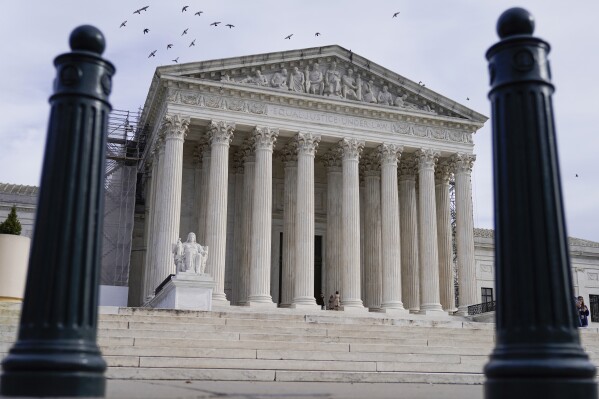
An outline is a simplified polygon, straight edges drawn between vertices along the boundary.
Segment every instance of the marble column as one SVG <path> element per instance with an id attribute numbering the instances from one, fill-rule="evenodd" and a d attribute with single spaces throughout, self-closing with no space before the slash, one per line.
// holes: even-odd
<path id="1" fill-rule="evenodd" d="M 343 240 L 343 288 L 341 292 L 342 306 L 344 311 L 361 310 L 367 310 L 363 306 L 360 294 L 361 285 L 360 276 L 360 217 L 359 194 L 359 159 L 365 143 L 353 138 L 345 138 L 338 143 L 341 147 L 343 156 L 342 161 L 343 184 L 342 205 Z"/>
<path id="2" fill-rule="evenodd" d="M 146 229 L 145 241 L 146 253 L 144 265 L 144 276 L 142 291 L 141 304 L 143 304 L 153 296 L 153 278 L 153 261 L 152 263 L 153 255 L 153 221 L 155 209 L 155 201 L 157 184 L 158 170 L 158 145 L 157 142 L 151 150 L 147 162 L 151 164 L 150 170 L 151 170 L 148 190 L 146 196 L 146 212 L 145 231 Z"/>
<path id="3" fill-rule="evenodd" d="M 149 241 L 151 242 L 151 255 L 149 260 L 150 274 L 150 283 L 148 296 L 146 297 L 147 301 L 154 297 L 155 290 L 162 281 L 159 281 L 158 264 L 156 254 L 156 250 L 158 243 L 158 233 L 163 211 L 160 206 L 158 206 L 163 190 L 164 183 L 162 178 L 164 166 L 164 153 L 165 149 L 164 142 L 164 131 L 161 125 L 159 136 L 156 142 L 157 160 L 157 171 L 155 183 L 153 208 L 152 227 Z"/>
<path id="4" fill-rule="evenodd" d="M 434 169 L 438 159 L 439 153 L 429 149 L 422 149 L 415 152 L 418 159 L 419 175 L 419 208 L 420 234 L 419 247 L 420 269 L 420 292 L 421 298 L 420 313 L 424 314 L 442 312 L 442 307 L 440 303 L 439 282 L 439 271 L 438 266 L 439 262 L 437 236 L 436 203 Z"/>
<path id="5" fill-rule="evenodd" d="M 244 170 L 243 193 L 244 203 L 241 222 L 242 228 L 240 245 L 242 252 L 238 276 L 239 276 L 238 289 L 238 304 L 242 306 L 249 305 L 248 300 L 250 287 L 251 244 L 252 246 L 251 237 L 254 189 L 255 171 L 254 137 L 251 137 L 242 144 L 242 153 L 244 165 Z"/>
<path id="6" fill-rule="evenodd" d="M 405 308 L 414 313 L 420 310 L 419 268 L 418 239 L 418 222 L 416 188 L 417 160 L 411 153 L 410 155 L 403 155 L 399 168 L 399 182 L 400 230 L 402 279 L 402 298 Z"/>
<path id="7" fill-rule="evenodd" d="M 437 236 L 439 260 L 439 273 L 440 299 L 443 310 L 452 313 L 455 311 L 455 295 L 453 273 L 453 259 L 452 236 L 449 189 L 449 182 L 451 171 L 450 165 L 447 159 L 439 162 L 435 171 L 436 210 L 437 222 Z"/>
<path id="8" fill-rule="evenodd" d="M 325 300 L 327 301 L 331 294 L 335 294 L 336 291 L 341 291 L 343 283 L 342 276 L 342 252 L 343 248 L 342 233 L 342 184 L 341 151 L 340 147 L 334 147 L 323 155 L 323 159 L 327 172 L 327 216 L 326 247 L 325 256 L 326 262 L 327 290 L 325 294 Z"/>
<path id="9" fill-rule="evenodd" d="M 162 166 L 161 182 L 160 187 L 158 206 L 162 211 L 162 216 L 159 221 L 155 257 L 157 264 L 157 278 L 158 284 L 171 274 L 176 272 L 172 250 L 173 245 L 178 241 L 180 231 L 181 196 L 183 149 L 184 140 L 187 134 L 190 118 L 174 114 L 165 116 L 164 125 L 165 142 L 164 147 L 164 162 Z"/>
<path id="10" fill-rule="evenodd" d="M 202 151 L 202 160 L 200 182 L 200 190 L 198 208 L 198 213 L 197 242 L 202 245 L 206 245 L 206 218 L 208 203 L 209 184 L 210 176 L 211 152 L 211 148 L 206 137 L 200 146 Z"/>
<path id="11" fill-rule="evenodd" d="M 382 296 L 381 241 L 381 177 L 380 164 L 377 151 L 374 151 L 363 156 L 360 164 L 364 177 L 364 202 L 362 206 L 364 214 L 363 237 L 363 275 L 362 283 L 363 289 L 364 306 L 369 308 L 370 311 L 378 311 L 381 307 Z"/>
<path id="12" fill-rule="evenodd" d="M 381 204 L 382 226 L 382 302 L 381 307 L 383 311 L 390 313 L 408 313 L 403 307 L 402 296 L 400 234 L 400 222 L 398 188 L 398 159 L 404 147 L 393 144 L 382 144 L 377 148 L 381 166 Z"/>
<path id="13" fill-rule="evenodd" d="M 193 157 L 194 188 L 193 194 L 191 215 L 192 221 L 190 225 L 190 231 L 181 231 L 180 234 L 183 235 L 193 231 L 196 235 L 196 242 L 197 240 L 197 235 L 199 224 L 199 214 L 200 212 L 199 205 L 202 192 L 201 182 L 202 178 L 202 160 L 203 148 L 201 144 L 194 146 Z"/>
<path id="14" fill-rule="evenodd" d="M 252 219 L 250 284 L 249 305 L 254 306 L 276 307 L 270 294 L 271 266 L 272 210 L 272 157 L 274 144 L 278 135 L 278 129 L 273 129 L 266 127 L 256 127 L 254 131 L 256 164 L 255 168 L 253 214 Z"/>
<path id="15" fill-rule="evenodd" d="M 454 167 L 455 183 L 456 221 L 456 234 L 457 252 L 459 295 L 458 314 L 467 314 L 467 307 L 480 302 L 476 290 L 476 283 L 474 250 L 472 189 L 471 182 L 471 172 L 476 156 L 472 154 L 457 153 L 452 158 L 452 162 Z"/>
<path id="16" fill-rule="evenodd" d="M 295 230 L 296 216 L 297 192 L 297 140 L 291 139 L 285 146 L 282 151 L 282 160 L 284 163 L 284 209 L 283 232 L 283 246 L 282 271 L 280 301 L 280 307 L 290 307 L 293 301 L 294 295 L 294 275 L 296 267 L 296 234 Z"/>
<path id="17" fill-rule="evenodd" d="M 225 270 L 226 240 L 227 214 L 228 184 L 229 150 L 235 124 L 222 121 L 211 121 L 209 128 L 209 136 L 211 151 L 211 157 L 208 202 L 206 216 L 206 243 L 209 249 L 206 272 L 214 278 L 215 284 L 212 299 L 215 306 L 229 306 L 224 290 Z"/>
<path id="18" fill-rule="evenodd" d="M 297 142 L 297 195 L 295 229 L 296 249 L 295 253 L 296 259 L 294 278 L 294 297 L 292 307 L 317 310 L 321 307 L 316 304 L 314 289 L 314 217 L 314 160 L 320 137 L 307 132 L 299 132 L 295 138 Z"/>
<path id="19" fill-rule="evenodd" d="M 243 150 L 238 150 L 233 157 L 233 170 L 235 174 L 234 207 L 234 229 L 233 236 L 234 248 L 233 261 L 231 266 L 232 270 L 231 277 L 231 295 L 230 300 L 233 305 L 239 305 L 239 291 L 240 281 L 241 261 L 243 257 L 243 249 L 241 244 L 242 240 L 242 216 L 245 199 L 243 195 L 244 185 L 244 177 Z"/>

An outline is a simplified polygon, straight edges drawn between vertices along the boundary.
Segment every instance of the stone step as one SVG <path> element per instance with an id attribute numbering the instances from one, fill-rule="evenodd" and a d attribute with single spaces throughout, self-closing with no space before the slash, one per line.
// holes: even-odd
<path id="1" fill-rule="evenodd" d="M 323 343 L 315 342 L 308 345 L 303 342 L 272 341 L 262 340 L 256 341 L 246 340 L 242 341 L 218 340 L 184 339 L 171 339 L 166 341 L 159 338 L 135 338 L 134 347 L 162 347 L 166 345 L 171 348 L 187 348 L 194 351 L 198 348 L 235 349 L 268 349 L 311 350 L 336 351 L 349 352 L 350 344 L 346 343 Z"/>
<path id="2" fill-rule="evenodd" d="M 471 347 L 441 346 L 407 346 L 383 344 L 370 344 L 352 343 L 350 346 L 350 352 L 369 353 L 416 353 L 439 354 L 468 355 L 484 355 L 486 356 L 492 352 L 494 346 L 490 345 L 487 347 Z"/>
<path id="3" fill-rule="evenodd" d="M 357 373 L 353 372 L 317 371 L 292 371 L 280 370 L 276 372 L 276 381 L 291 382 L 328 382 L 351 383 L 416 383 L 439 384 L 482 384 L 485 376 L 481 373 L 459 373 L 455 372 L 439 373 L 397 372 L 363 372 Z"/>
<path id="4" fill-rule="evenodd" d="M 103 356 L 126 356 L 149 357 L 167 357 L 171 356 L 180 357 L 196 357 L 221 358 L 244 359 L 257 359 L 257 349 L 237 348 L 224 348 L 220 347 L 216 348 L 203 347 L 199 348 L 184 348 L 144 346 L 103 346 L 101 349 Z"/>
<path id="5" fill-rule="evenodd" d="M 110 379 L 116 379 L 155 380 L 193 380 L 216 381 L 275 381 L 275 370 L 231 369 L 210 369 L 158 368 L 120 367 L 109 367 L 106 373 L 106 377 Z"/>

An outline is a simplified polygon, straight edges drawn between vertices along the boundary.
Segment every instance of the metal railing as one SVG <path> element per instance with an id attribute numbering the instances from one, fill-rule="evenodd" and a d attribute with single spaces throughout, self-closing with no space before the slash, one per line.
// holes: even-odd
<path id="1" fill-rule="evenodd" d="M 491 302 L 486 302 L 469 306 L 468 307 L 468 315 L 475 315 L 493 311 L 495 311 L 496 307 L 496 301 L 489 301 Z"/>

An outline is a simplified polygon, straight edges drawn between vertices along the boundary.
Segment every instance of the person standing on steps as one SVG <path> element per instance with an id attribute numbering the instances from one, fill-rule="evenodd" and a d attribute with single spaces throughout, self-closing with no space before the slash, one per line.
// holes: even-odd
<path id="1" fill-rule="evenodd" d="M 336 291 L 335 293 L 333 305 L 333 309 L 337 311 L 339 310 L 340 306 L 340 296 L 339 291 Z"/>
<path id="2" fill-rule="evenodd" d="M 581 327 L 588 327 L 588 320 L 589 312 L 588 308 L 584 303 L 584 299 L 581 295 L 578 298 L 578 309 L 581 325 Z"/>

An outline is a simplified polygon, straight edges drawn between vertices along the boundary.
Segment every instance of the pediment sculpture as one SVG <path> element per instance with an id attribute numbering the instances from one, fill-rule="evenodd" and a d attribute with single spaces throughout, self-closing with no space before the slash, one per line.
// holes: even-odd
<path id="1" fill-rule="evenodd" d="M 196 234 L 192 232 L 188 234 L 187 242 L 181 242 L 181 238 L 179 238 L 177 243 L 173 247 L 174 262 L 175 262 L 177 273 L 181 272 L 190 273 L 201 275 L 205 274 L 205 271 L 208 254 L 208 246 L 203 246 L 196 242 Z"/>
<path id="2" fill-rule="evenodd" d="M 369 75 L 367 71 L 360 71 L 354 67 L 340 68 L 334 59 L 329 66 L 315 62 L 310 66 L 306 66 L 303 71 L 297 66 L 284 67 L 270 72 L 265 72 L 258 67 L 250 74 L 244 77 L 233 77 L 226 71 L 221 72 L 220 81 L 231 83 L 237 83 L 272 88 L 280 90 L 357 101 L 372 104 L 378 104 L 386 106 L 437 114 L 432 104 L 425 102 L 418 104 L 408 101 L 409 94 L 390 84 L 383 84 L 381 88 L 375 85 L 375 77 Z"/>

